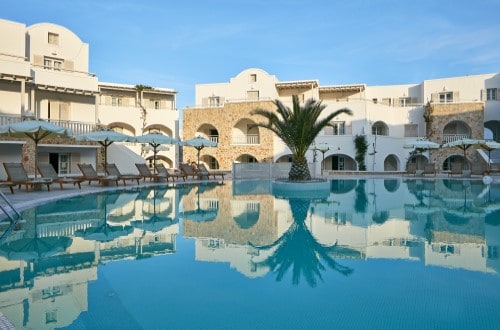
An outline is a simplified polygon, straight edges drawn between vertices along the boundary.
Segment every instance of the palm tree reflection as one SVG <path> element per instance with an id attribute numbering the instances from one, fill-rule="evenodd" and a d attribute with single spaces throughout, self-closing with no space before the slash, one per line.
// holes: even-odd
<path id="1" fill-rule="evenodd" d="M 311 201 L 308 199 L 289 199 L 290 206 L 292 211 L 293 223 L 285 233 L 277 240 L 270 245 L 260 246 L 249 244 L 260 251 L 269 251 L 274 249 L 274 252 L 264 260 L 255 263 L 256 266 L 268 266 L 276 275 L 276 280 L 281 281 L 289 269 L 292 268 L 292 284 L 298 285 L 302 275 L 311 287 L 316 287 L 318 280 L 324 281 L 321 272 L 327 269 L 322 262 L 332 269 L 344 275 L 350 275 L 353 271 L 351 268 L 341 265 L 332 258 L 344 252 L 346 248 L 337 245 L 327 246 L 318 242 L 307 227 L 305 222 Z"/>

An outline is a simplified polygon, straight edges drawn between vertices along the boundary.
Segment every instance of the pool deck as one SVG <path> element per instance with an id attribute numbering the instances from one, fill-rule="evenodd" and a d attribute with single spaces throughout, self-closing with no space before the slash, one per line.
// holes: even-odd
<path id="1" fill-rule="evenodd" d="M 88 182 L 82 183 L 81 188 L 67 184 L 61 190 L 57 184 L 52 184 L 50 192 L 45 187 L 40 191 L 32 191 L 26 192 L 23 186 L 21 189 L 14 188 L 14 194 L 11 194 L 8 188 L 1 188 L 1 190 L 19 212 L 27 208 L 60 199 L 91 193 L 95 193 L 105 191 L 134 189 L 142 186 L 163 185 L 167 183 L 158 183 L 146 181 L 142 181 L 139 185 L 128 181 L 125 187 L 122 182 L 117 186 L 101 186 L 96 183 L 88 184 Z M 439 173 L 435 176 L 410 176 L 399 174 L 394 174 L 367 172 L 354 174 L 352 173 L 344 173 L 340 174 L 338 173 L 325 175 L 328 179 L 347 178 L 353 179 L 368 178 L 397 178 L 410 179 L 414 178 L 437 179 L 444 179 L 448 178 L 448 174 Z M 206 180 L 201 181 L 189 179 L 185 183 L 181 180 L 175 181 L 174 184 L 196 184 L 200 182 L 206 182 Z M 484 176 L 474 175 L 470 178 L 453 177 L 453 179 L 474 180 L 482 180 Z M 500 174 L 491 175 L 494 183 L 500 183 Z M 231 175 L 227 175 L 225 181 L 232 180 Z"/>

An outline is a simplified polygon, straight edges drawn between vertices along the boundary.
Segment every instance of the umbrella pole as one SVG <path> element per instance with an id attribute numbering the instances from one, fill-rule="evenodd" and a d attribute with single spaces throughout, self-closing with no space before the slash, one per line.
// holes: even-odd
<path id="1" fill-rule="evenodd" d="M 154 146 L 152 143 L 153 149 L 153 163 L 154 167 L 153 171 L 155 174 L 157 170 L 156 169 L 156 161 L 157 149 L 158 145 L 154 144 Z"/>

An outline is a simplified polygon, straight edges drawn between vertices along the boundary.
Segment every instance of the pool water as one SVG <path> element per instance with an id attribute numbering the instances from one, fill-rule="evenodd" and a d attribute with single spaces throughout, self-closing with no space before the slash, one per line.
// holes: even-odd
<path id="1" fill-rule="evenodd" d="M 327 199 L 275 197 L 269 181 L 240 181 L 194 185 L 158 186 L 82 196 L 38 206 L 23 213 L 24 219 L 0 245 L 0 328 L 11 325 L 17 328 L 137 329 L 142 328 L 195 329 L 316 328 L 397 329 L 443 328 L 448 329 L 498 329 L 500 325 L 500 258 L 500 186 L 474 181 L 405 178 L 401 179 L 348 179 L 331 181 L 330 194 Z"/>

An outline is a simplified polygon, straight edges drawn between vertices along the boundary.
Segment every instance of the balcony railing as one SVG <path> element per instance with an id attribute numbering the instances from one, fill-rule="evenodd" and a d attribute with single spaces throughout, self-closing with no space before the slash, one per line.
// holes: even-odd
<path id="1" fill-rule="evenodd" d="M 468 134 L 443 134 L 443 143 L 453 142 L 458 140 L 471 138 L 470 137 Z"/>
<path id="2" fill-rule="evenodd" d="M 212 135 L 208 136 L 208 139 L 213 142 L 217 143 L 219 142 L 218 139 L 218 135 Z"/>
<path id="3" fill-rule="evenodd" d="M 58 120 L 48 119 L 42 118 L 42 120 L 46 120 L 54 124 L 58 125 L 67 129 L 71 130 L 74 135 L 86 133 L 96 130 L 96 124 L 94 123 L 63 120 Z M 23 121 L 21 115 L 0 115 L 0 125 L 10 124 Z"/>
<path id="4" fill-rule="evenodd" d="M 232 139 L 232 144 L 243 145 L 256 145 L 260 144 L 260 139 L 259 134 L 246 134 L 248 135 L 238 136 L 233 136 Z"/>

